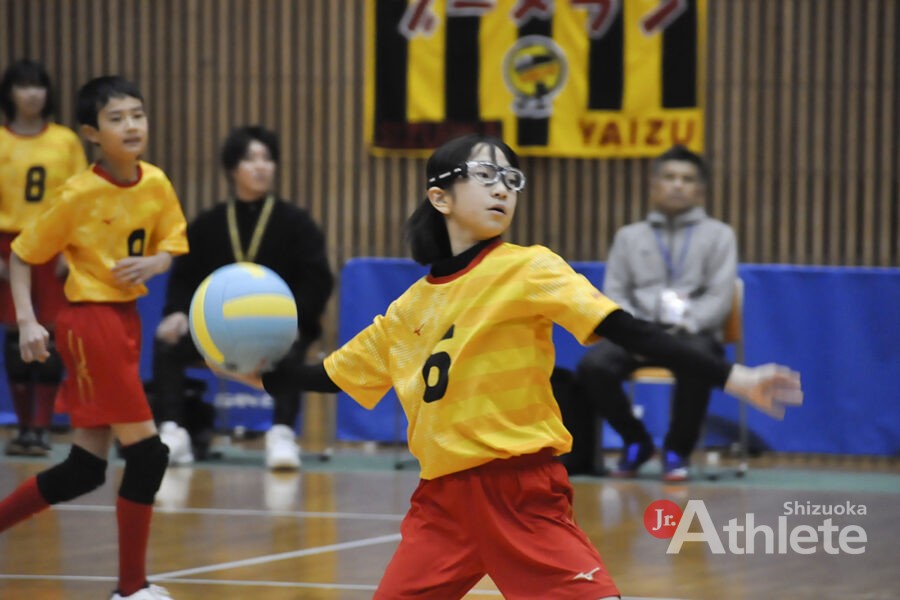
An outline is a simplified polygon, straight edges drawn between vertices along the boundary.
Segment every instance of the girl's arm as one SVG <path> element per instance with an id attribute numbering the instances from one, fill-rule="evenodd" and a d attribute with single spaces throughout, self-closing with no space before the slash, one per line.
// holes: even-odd
<path id="1" fill-rule="evenodd" d="M 606 338 L 630 352 L 647 358 L 672 371 L 688 373 L 704 379 L 719 387 L 724 387 L 732 366 L 728 361 L 717 356 L 705 353 L 685 345 L 677 338 L 669 334 L 658 324 L 635 318 L 625 310 L 616 310 L 608 315 L 596 328 L 595 332 L 602 337 Z"/>
<path id="2" fill-rule="evenodd" d="M 771 364 L 751 368 L 738 364 L 732 364 L 717 356 L 701 352 L 683 343 L 677 338 L 668 334 L 656 324 L 634 318 L 624 310 L 617 310 L 608 315 L 596 328 L 595 332 L 631 352 L 647 358 L 672 371 L 691 374 L 702 378 L 732 394 L 748 401 L 756 408 L 775 418 L 783 418 L 786 406 L 801 406 L 803 398 L 799 373 L 779 365 Z"/>
<path id="3" fill-rule="evenodd" d="M 287 365 L 281 365 L 277 370 L 262 374 L 257 373 L 243 374 L 223 371 L 213 364 L 207 363 L 210 369 L 223 378 L 230 379 L 260 390 L 264 390 L 274 396 L 281 391 L 298 390 L 326 393 L 336 393 L 341 390 L 329 377 L 322 362 L 315 364 L 307 364 L 299 363 Z"/>

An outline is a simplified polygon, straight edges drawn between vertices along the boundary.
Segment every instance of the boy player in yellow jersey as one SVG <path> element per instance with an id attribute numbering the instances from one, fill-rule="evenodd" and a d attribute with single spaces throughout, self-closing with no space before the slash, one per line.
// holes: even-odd
<path id="1" fill-rule="evenodd" d="M 50 77 L 42 64 L 23 58 L 8 66 L 0 82 L 0 107 L 6 118 L 5 126 L 0 129 L 0 321 L 5 327 L 4 362 L 12 400 L 20 431 L 6 446 L 6 454 L 44 456 L 51 450 L 45 431 L 52 419 L 55 398 L 62 375 L 62 364 L 51 343 L 51 357 L 43 363 L 27 364 L 21 360 L 14 307 L 8 280 L 10 245 L 15 236 L 47 206 L 52 190 L 75 174 L 84 170 L 87 164 L 81 141 L 71 129 L 50 121 L 56 109 Z M 33 295 L 38 321 L 52 332 L 58 310 L 66 301 L 63 291 L 66 263 L 60 256 L 32 269 Z"/>
<path id="2" fill-rule="evenodd" d="M 572 438 L 564 426 L 549 380 L 554 364 L 552 325 L 557 322 L 586 344 L 604 336 L 629 349 L 704 378 L 772 413 L 802 401 L 798 374 L 774 365 L 749 369 L 694 350 L 652 324 L 635 320 L 546 247 L 505 244 L 500 237 L 509 228 L 525 181 L 515 153 L 501 140 L 474 134 L 449 141 L 435 151 L 427 163 L 427 196 L 406 224 L 414 260 L 430 266 L 430 274 L 412 285 L 367 327 L 318 365 L 284 364 L 262 377 L 225 374 L 273 393 L 288 385 L 316 391 L 345 391 L 363 406 L 374 407 L 389 388 L 394 387 L 409 421 L 408 438 L 411 451 L 421 464 L 421 478 L 401 527 L 402 539 L 374 595 L 374 600 L 454 600 L 462 597 L 487 573 L 508 600 L 599 600 L 620 595 L 592 542 L 573 520 L 572 490 L 564 466 L 553 457 L 570 451 Z"/>
<path id="3" fill-rule="evenodd" d="M 20 332 L 20 347 L 23 361 L 46 360 L 48 333 L 35 319 L 30 293 L 30 264 L 40 264 L 62 251 L 70 268 L 64 290 L 70 303 L 59 312 L 55 338 L 67 372 L 59 398 L 74 428 L 72 451 L 63 462 L 27 480 L 0 504 L 0 531 L 56 503 L 71 500 L 104 484 L 108 453 L 114 437 L 121 443 L 125 466 L 116 504 L 119 546 L 118 588 L 112 599 L 154 600 L 171 597 L 163 588 L 147 583 L 145 561 L 153 503 L 167 464 L 168 452 L 157 433 L 139 374 L 140 322 L 135 299 L 148 293 L 144 282 L 169 268 L 173 255 L 187 253 L 186 221 L 171 183 L 160 169 L 139 159 L 147 144 L 147 120 L 139 88 L 118 76 L 92 79 L 78 92 L 77 113 L 84 137 L 98 146 L 103 156 L 89 170 L 71 178 L 54 192 L 54 202 L 12 242 L 11 282 Z"/>

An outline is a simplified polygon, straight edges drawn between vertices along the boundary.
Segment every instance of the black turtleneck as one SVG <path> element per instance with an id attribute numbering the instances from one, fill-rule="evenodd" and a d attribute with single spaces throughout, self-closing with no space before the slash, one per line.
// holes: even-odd
<path id="1" fill-rule="evenodd" d="M 501 239 L 497 236 L 477 243 L 468 249 L 457 255 L 446 259 L 443 259 L 432 264 L 429 272 L 432 277 L 444 277 L 452 275 L 464 269 L 487 247 Z"/>

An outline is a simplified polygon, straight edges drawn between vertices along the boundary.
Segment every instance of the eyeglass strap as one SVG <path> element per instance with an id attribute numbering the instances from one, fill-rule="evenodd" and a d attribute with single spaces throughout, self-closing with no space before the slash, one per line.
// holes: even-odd
<path id="1" fill-rule="evenodd" d="M 442 183 L 447 180 L 449 180 L 465 174 L 466 170 L 464 166 L 458 166 L 449 171 L 441 173 L 428 179 L 428 184 L 431 185 Z"/>

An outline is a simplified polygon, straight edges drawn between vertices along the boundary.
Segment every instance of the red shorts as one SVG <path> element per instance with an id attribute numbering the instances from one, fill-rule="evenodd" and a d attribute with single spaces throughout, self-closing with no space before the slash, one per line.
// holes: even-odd
<path id="1" fill-rule="evenodd" d="M 536 454 L 491 462 L 483 466 L 431 480 L 422 480 L 411 498 L 411 507 L 401 526 L 402 541 L 387 568 L 373 600 L 451 600 L 461 598 L 487 573 L 507 600 L 589 600 L 620 595 L 597 551 L 586 535 L 573 521 L 572 490 L 565 469 L 547 450 Z"/>
<path id="2" fill-rule="evenodd" d="M 59 278 L 56 273 L 57 257 L 43 264 L 32 266 L 32 296 L 35 313 L 39 322 L 52 331 L 59 310 L 68 303 L 63 290 L 65 281 L 65 277 Z M 2 279 L 0 283 L 0 321 L 5 325 L 16 325 L 15 309 L 11 293 L 11 288 L 7 279 Z M 11 251 L 10 244 L 17 234 L 11 233 L 0 233 L 0 256 L 8 268 Z"/>
<path id="3" fill-rule="evenodd" d="M 152 415 L 144 390 L 139 371 L 141 340 L 141 321 L 134 302 L 122 303 L 77 303 L 68 305 L 60 311 L 57 321 L 56 346 L 66 368 L 66 375 L 57 397 L 58 410 L 69 414 L 72 426 L 82 428 L 152 420 Z"/>

